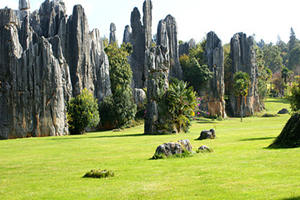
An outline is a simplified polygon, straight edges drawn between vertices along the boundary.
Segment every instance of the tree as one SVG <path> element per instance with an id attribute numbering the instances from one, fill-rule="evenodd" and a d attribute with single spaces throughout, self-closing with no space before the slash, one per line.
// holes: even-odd
<path id="1" fill-rule="evenodd" d="M 200 65 L 196 58 L 192 57 L 193 58 L 188 57 L 190 56 L 184 55 L 180 57 L 180 61 L 183 71 L 184 76 L 184 80 L 188 82 L 190 86 L 194 86 L 193 87 L 198 93 L 199 94 L 202 88 L 206 87 L 207 82 L 212 78 L 212 71 L 211 73 L 207 65 Z"/>
<path id="2" fill-rule="evenodd" d="M 265 45 L 262 50 L 263 52 L 263 59 L 266 66 L 267 67 L 272 70 L 273 73 L 279 71 L 280 71 L 283 66 L 283 60 L 281 56 L 281 53 L 279 47 L 271 43 L 266 45 Z"/>
<path id="3" fill-rule="evenodd" d="M 164 123 L 157 124 L 158 130 L 162 130 L 166 129 L 170 131 L 174 131 L 179 133 L 182 131 L 187 132 L 191 124 L 190 121 L 194 114 L 194 110 L 197 104 L 196 98 L 196 94 L 192 87 L 188 87 L 186 82 L 175 80 L 177 79 L 173 79 L 167 91 L 163 95 L 161 99 L 159 100 L 158 105 L 159 116 L 160 116 L 164 119 L 160 121 Z"/>
<path id="4" fill-rule="evenodd" d="M 299 68 L 300 66 L 300 43 L 299 45 L 298 43 L 294 45 L 294 48 L 289 51 L 288 68 L 288 69 L 292 70 L 296 70 L 298 66 Z"/>
<path id="5" fill-rule="evenodd" d="M 300 80 L 298 80 L 298 83 L 294 84 L 291 89 L 291 97 L 290 95 L 289 99 L 291 106 L 292 111 L 296 112 L 299 111 L 300 111 Z"/>
<path id="6" fill-rule="evenodd" d="M 290 33 L 290 39 L 288 44 L 289 46 L 289 51 L 290 51 L 294 48 L 296 44 L 296 39 L 297 41 L 295 33 L 292 27 L 291 26 Z"/>
<path id="7" fill-rule="evenodd" d="M 71 134 L 82 134 L 84 133 L 86 128 L 90 128 L 95 127 L 98 125 L 100 119 L 99 116 L 97 99 L 94 98 L 92 93 L 90 92 L 85 88 L 80 95 L 77 96 L 72 98 L 69 102 L 67 106 L 67 116 L 69 127 L 69 129 Z"/>
<path id="8" fill-rule="evenodd" d="M 235 96 L 240 98 L 240 103 L 241 121 L 242 123 L 243 115 L 243 97 L 245 97 L 248 95 L 248 91 L 249 87 L 250 79 L 249 75 L 245 72 L 243 72 L 239 71 L 241 72 L 236 72 L 234 75 L 234 86 L 233 84 L 234 92 Z"/>
<path id="9" fill-rule="evenodd" d="M 110 69 L 110 75 L 112 95 L 105 98 L 103 102 L 100 104 L 101 122 L 101 126 L 109 128 L 120 128 L 127 125 L 131 123 L 135 116 L 137 109 L 133 97 L 131 85 L 132 75 L 131 67 L 128 63 L 128 58 L 127 58 L 132 51 L 132 46 L 129 44 L 122 44 L 121 48 L 118 48 L 116 44 L 109 44 L 105 49 L 109 59 Z"/>

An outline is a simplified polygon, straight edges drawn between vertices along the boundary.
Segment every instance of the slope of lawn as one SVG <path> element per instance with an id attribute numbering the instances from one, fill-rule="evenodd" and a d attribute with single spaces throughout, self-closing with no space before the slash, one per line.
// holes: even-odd
<path id="1" fill-rule="evenodd" d="M 244 119 L 243 123 L 237 118 L 220 121 L 213 121 L 205 119 L 195 120 L 189 134 L 158 136 L 143 136 L 143 126 L 124 130 L 120 132 L 108 132 L 90 133 L 80 136 L 33 138 L 0 141 L 0 199 L 31 199 L 117 199 L 171 199 L 189 199 L 256 199 L 269 200 L 300 199 L 300 149 L 281 149 L 271 150 L 266 148 L 280 132 L 290 115 L 282 115 L 274 118 L 251 117 Z M 214 149 L 214 153 L 202 154 L 197 154 L 192 157 L 160 160 L 150 160 L 157 146 L 165 142 L 174 141 L 180 139 L 189 139 L 196 150 L 200 145 L 204 144 Z M 88 171 L 95 168 L 108 169 L 115 171 L 115 177 L 106 179 L 87 179 L 81 177 Z M 288 103 L 279 99 L 269 99 L 266 103 L 267 113 L 275 113 L 282 108 L 289 108 Z M 195 141 L 201 130 L 215 128 L 217 136 L 216 140 Z"/>

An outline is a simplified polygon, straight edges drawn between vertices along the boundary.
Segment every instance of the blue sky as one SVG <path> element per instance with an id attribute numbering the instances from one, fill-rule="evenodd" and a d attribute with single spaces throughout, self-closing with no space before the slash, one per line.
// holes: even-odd
<path id="1" fill-rule="evenodd" d="M 168 14 L 172 14 L 177 20 L 179 39 L 185 41 L 194 38 L 199 41 L 211 30 L 215 31 L 224 43 L 228 43 L 233 35 L 238 32 L 244 32 L 248 35 L 255 35 L 256 40 L 263 39 L 268 42 L 276 42 L 278 35 L 286 42 L 289 40 L 290 27 L 293 27 L 298 38 L 300 38 L 300 0 L 203 0 L 152 0 L 153 4 L 153 33 L 156 33 L 157 25 L 158 21 L 163 18 Z M 76 4 L 82 4 L 88 17 L 90 29 L 99 28 L 102 35 L 109 36 L 109 26 L 112 21 L 116 24 L 118 40 L 122 41 L 124 26 L 130 23 L 130 13 L 136 5 L 142 13 L 142 5 L 144 0 L 65 0 L 68 14 L 71 14 L 73 5 Z M 17 9 L 18 5 L 18 0 L 0 0 L 0 8 L 6 6 Z M 31 10 L 38 9 L 40 4 L 45 0 L 31 0 Z"/>

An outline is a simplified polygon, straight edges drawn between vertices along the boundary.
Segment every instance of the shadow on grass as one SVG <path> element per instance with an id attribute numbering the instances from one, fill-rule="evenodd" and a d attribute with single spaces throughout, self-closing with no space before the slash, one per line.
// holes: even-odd
<path id="1" fill-rule="evenodd" d="M 296 197 L 294 197 L 279 199 L 282 200 L 300 200 L 300 196 Z"/>
<path id="2" fill-rule="evenodd" d="M 277 137 L 263 137 L 259 138 L 250 138 L 242 139 L 239 141 L 256 141 L 267 140 L 274 139 Z"/>
<path id="3" fill-rule="evenodd" d="M 217 122 L 210 119 L 202 118 L 198 119 L 195 121 L 200 124 L 211 123 L 215 123 Z"/>
<path id="4" fill-rule="evenodd" d="M 59 137 L 51 138 L 51 140 L 58 140 L 56 141 L 63 140 L 71 140 L 84 139 L 101 138 L 118 138 L 131 137 L 152 136 L 159 136 L 168 135 L 166 134 L 160 134 L 162 135 L 155 134 L 157 135 L 153 134 L 146 134 L 142 133 L 136 134 L 125 134 L 123 135 L 119 133 L 117 135 L 113 133 L 111 135 L 107 135 L 93 136 L 89 136 L 83 137 L 77 136 L 79 137 L 73 136 Z"/>

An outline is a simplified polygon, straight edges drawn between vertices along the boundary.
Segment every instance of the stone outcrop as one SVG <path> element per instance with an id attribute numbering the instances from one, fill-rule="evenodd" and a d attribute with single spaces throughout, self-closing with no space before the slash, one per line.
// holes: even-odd
<path id="1" fill-rule="evenodd" d="M 126 25 L 124 30 L 123 39 L 123 43 L 125 43 L 126 44 L 131 42 L 132 33 L 131 29 L 129 25 Z"/>
<path id="2" fill-rule="evenodd" d="M 116 25 L 113 23 L 111 23 L 110 26 L 110 33 L 109 40 L 109 44 L 116 43 L 117 42 L 116 33 Z"/>
<path id="3" fill-rule="evenodd" d="M 215 130 L 213 129 L 209 129 L 211 130 L 205 130 L 201 131 L 199 138 L 197 140 L 211 139 L 215 139 L 216 135 L 215 134 Z"/>
<path id="4" fill-rule="evenodd" d="M 145 65 L 145 51 L 151 47 L 152 41 L 152 4 L 151 0 L 145 0 L 143 6 L 143 24 L 141 21 L 141 15 L 137 7 L 134 8 L 131 14 L 131 25 L 132 31 L 130 41 L 133 47 L 133 52 L 129 59 L 129 60 L 133 74 L 133 88 L 142 88 L 146 87 L 147 79 L 147 69 Z"/>
<path id="5" fill-rule="evenodd" d="M 167 90 L 169 83 L 168 85 L 169 63 L 168 65 L 169 58 L 168 49 L 162 46 L 159 46 L 148 49 L 146 52 L 146 65 L 148 69 L 147 92 L 147 103 L 145 121 L 144 134 L 154 134 L 169 133 L 169 130 L 162 130 L 159 124 L 163 124 L 163 118 L 159 116 L 158 105 L 159 96 L 159 92 Z"/>
<path id="6" fill-rule="evenodd" d="M 203 96 L 201 104 L 202 109 L 208 112 L 212 116 L 219 116 L 223 118 L 227 117 L 226 116 L 225 105 L 224 95 L 225 91 L 224 76 L 224 55 L 222 43 L 218 36 L 213 32 L 209 32 L 207 35 L 205 54 L 208 66 L 213 76 L 209 81 L 205 91 L 205 96 Z"/>
<path id="7" fill-rule="evenodd" d="M 8 9 L 0 10 L 1 19 L 5 19 L 11 22 L 5 23 L 1 20 L 0 29 L 0 36 L 1 40 L 0 55 L 2 57 L 0 63 L 0 69 L 1 73 L 0 78 L 0 108 L 1 116 L 0 125 L 1 129 L 0 133 L 0 137 L 5 138 L 13 138 L 31 136 L 52 136 L 68 134 L 68 127 L 66 121 L 66 110 L 65 99 L 70 98 L 70 80 L 67 79 L 68 75 L 63 62 L 55 57 L 52 50 L 52 46 L 47 39 L 42 37 L 37 39 L 35 43 L 31 43 L 29 48 L 24 51 L 19 41 L 18 29 L 14 23 L 11 23 L 15 17 L 12 10 Z"/>
<path id="8" fill-rule="evenodd" d="M 134 100 L 136 105 L 137 105 L 138 108 L 142 108 L 144 106 L 146 98 L 146 94 L 143 89 L 141 89 L 135 88 L 133 91 Z"/>
<path id="9" fill-rule="evenodd" d="M 181 56 L 185 54 L 185 55 L 189 55 L 190 48 L 191 49 L 196 48 L 196 41 L 193 39 L 192 39 L 187 42 L 185 42 L 179 45 L 179 56 Z"/>
<path id="10" fill-rule="evenodd" d="M 233 76 L 236 72 L 241 71 L 248 73 L 250 78 L 250 84 L 247 96 L 243 107 L 245 116 L 250 116 L 257 112 L 262 111 L 263 107 L 259 101 L 258 88 L 258 67 L 256 63 L 256 54 L 254 46 L 254 40 L 252 36 L 248 37 L 243 33 L 238 33 L 233 36 L 230 43 L 231 47 L 230 55 L 232 62 L 232 68 L 231 86 L 232 88 L 233 82 Z M 229 101 L 229 105 L 228 112 L 233 116 L 240 116 L 240 99 L 236 97 L 233 92 L 233 88 L 230 89 Z"/>
<path id="11" fill-rule="evenodd" d="M 12 138 L 32 136 L 55 136 L 68 134 L 68 127 L 66 119 L 66 103 L 72 96 L 76 96 L 85 88 L 89 89 L 100 102 L 104 97 L 111 94 L 110 83 L 108 58 L 104 51 L 99 31 L 96 29 L 91 32 L 89 30 L 87 20 L 83 8 L 79 5 L 74 7 L 72 15 L 68 19 L 66 15 L 65 6 L 62 0 L 51 1 L 46 0 L 38 11 L 24 17 L 20 14 L 26 9 L 29 13 L 27 4 L 29 1 L 20 2 L 20 8 L 24 8 L 24 10 L 17 11 L 9 9 L 0 9 L 0 112 L 3 113 L 0 117 L 0 138 Z"/>
<path id="12" fill-rule="evenodd" d="M 192 146 L 189 140 L 180 140 L 177 142 L 173 142 L 165 143 L 161 145 L 158 146 L 152 159 L 158 159 L 165 158 L 173 156 L 179 156 L 185 153 L 188 154 L 192 153 Z"/>
<path id="13" fill-rule="evenodd" d="M 160 45 L 165 46 L 167 45 L 170 57 L 170 61 L 169 59 L 170 65 L 170 77 L 174 77 L 180 79 L 184 78 L 183 77 L 183 73 L 179 60 L 179 51 L 177 35 L 177 25 L 176 21 L 174 17 L 170 15 L 168 15 L 165 19 L 160 21 L 158 25 L 157 34 L 157 44 Z"/>

